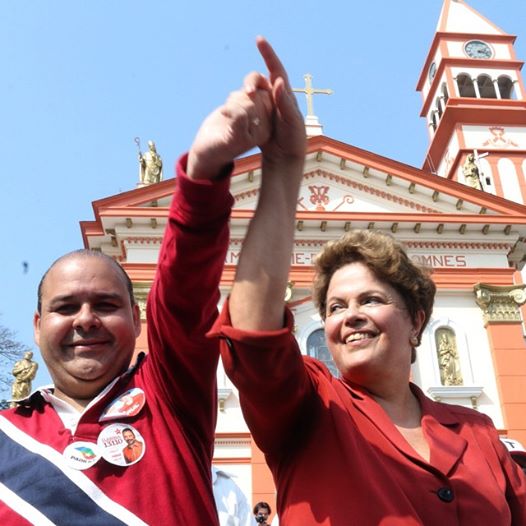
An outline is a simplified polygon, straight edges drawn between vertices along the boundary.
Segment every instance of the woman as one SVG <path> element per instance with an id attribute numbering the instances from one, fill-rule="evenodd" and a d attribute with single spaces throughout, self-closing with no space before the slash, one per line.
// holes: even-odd
<path id="1" fill-rule="evenodd" d="M 223 311 L 221 333 L 228 339 L 222 350 L 227 370 L 238 387 L 246 420 L 273 473 L 278 490 L 278 513 L 284 526 L 320 524 L 344 526 L 355 525 L 493 525 L 526 524 L 526 480 L 506 451 L 488 417 L 471 409 L 433 402 L 409 381 L 411 364 L 432 310 L 435 286 L 426 271 L 414 265 L 400 245 L 389 236 L 373 231 L 353 231 L 338 241 L 329 243 L 317 259 L 314 298 L 325 325 L 326 342 L 342 377 L 336 380 L 323 365 L 309 357 L 302 357 L 291 331 L 293 323 L 288 310 L 284 330 L 238 330 L 235 289 L 230 299 L 229 314 Z"/>
<path id="2" fill-rule="evenodd" d="M 258 446 L 263 450 L 276 482 L 278 512 L 283 526 L 330 525 L 334 526 L 403 525 L 526 525 L 526 480 L 501 443 L 489 418 L 473 410 L 432 402 L 410 380 L 410 366 L 433 306 L 435 287 L 428 275 L 411 262 L 401 247 L 385 234 L 357 231 L 328 246 L 319 257 L 314 296 L 325 324 L 326 341 L 342 377 L 336 380 L 320 362 L 301 355 L 293 331 L 292 315 L 283 305 L 294 234 L 295 214 L 305 155 L 305 130 L 284 69 L 270 48 L 265 48 L 266 62 L 272 72 L 268 80 L 272 117 L 261 115 L 270 125 L 270 140 L 262 146 L 262 181 L 257 208 L 242 248 L 231 294 L 212 332 L 222 338 L 221 350 L 225 369 L 238 388 L 244 416 Z"/>

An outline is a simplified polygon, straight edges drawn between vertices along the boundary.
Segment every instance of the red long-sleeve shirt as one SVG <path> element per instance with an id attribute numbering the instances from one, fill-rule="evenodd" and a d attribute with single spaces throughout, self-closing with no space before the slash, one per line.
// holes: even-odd
<path id="1" fill-rule="evenodd" d="M 211 333 L 222 337 L 221 350 L 225 370 L 239 390 L 243 413 L 256 442 L 265 455 L 277 486 L 277 505 L 281 526 L 417 526 L 469 526 L 473 525 L 522 526 L 526 525 L 526 478 L 499 441 L 497 431 L 487 416 L 467 408 L 434 402 L 426 397 L 417 386 L 410 385 L 422 409 L 422 428 L 429 445 L 431 455 L 429 463 L 420 457 L 402 436 L 383 409 L 364 389 L 333 377 L 321 363 L 309 357 L 302 356 L 292 332 L 293 320 L 288 310 L 286 328 L 277 331 L 249 332 L 232 328 L 226 303 Z"/>

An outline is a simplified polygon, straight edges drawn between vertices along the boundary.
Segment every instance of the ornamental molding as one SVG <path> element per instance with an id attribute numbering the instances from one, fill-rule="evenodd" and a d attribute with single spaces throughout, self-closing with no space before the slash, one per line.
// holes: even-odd
<path id="1" fill-rule="evenodd" d="M 321 247 L 327 243 L 327 240 L 295 240 L 294 243 L 295 246 L 308 247 Z"/>
<path id="2" fill-rule="evenodd" d="M 437 242 L 415 241 L 405 241 L 404 239 L 403 244 L 408 248 L 444 249 L 443 248 L 462 250 L 484 250 L 509 251 L 514 246 L 510 243 L 490 243 L 468 242 Z"/>
<path id="3" fill-rule="evenodd" d="M 475 386 L 430 386 L 427 390 L 431 397 L 438 402 L 443 401 L 447 403 L 450 400 L 469 399 L 473 409 L 478 409 L 478 401 L 483 391 L 483 387 Z"/>
<path id="4" fill-rule="evenodd" d="M 257 196 L 259 192 L 259 188 L 256 188 L 256 189 L 245 191 L 234 195 L 234 202 L 239 202 L 249 198 L 252 198 Z"/>
<path id="5" fill-rule="evenodd" d="M 509 243 L 489 243 L 467 242 L 443 242 L 421 241 L 409 241 L 401 239 L 403 245 L 408 249 L 438 249 L 467 250 L 480 250 L 487 251 L 489 250 L 501 252 L 507 252 L 512 249 L 513 245 Z M 294 239 L 294 246 L 309 247 L 321 247 L 327 243 L 327 239 Z M 232 238 L 230 241 L 230 246 L 242 246 L 244 239 Z"/>
<path id="6" fill-rule="evenodd" d="M 403 245 L 408 249 L 438 249 L 465 250 L 475 250 L 505 252 L 509 252 L 514 246 L 510 243 L 496 243 L 460 242 L 410 241 L 401 239 Z M 312 247 L 316 248 L 321 247 L 327 243 L 327 239 L 294 239 L 294 247 Z M 230 241 L 230 246 L 242 246 L 244 240 L 239 238 L 232 238 Z"/>
<path id="7" fill-rule="evenodd" d="M 492 323 L 521 323 L 521 315 L 519 307 L 526 303 L 526 285 L 498 286 L 479 283 L 474 286 L 475 300 L 477 304 L 481 309 L 483 313 L 483 318 L 485 325 Z"/>
<path id="8" fill-rule="evenodd" d="M 230 438 L 232 439 L 224 438 L 216 438 L 215 441 L 216 445 L 223 446 L 223 447 L 227 446 L 232 447 L 232 446 L 237 447 L 250 447 L 251 443 L 249 437 L 248 439 L 242 438 Z"/>
<path id="9" fill-rule="evenodd" d="M 145 244 L 147 245 L 152 244 L 157 245 L 161 245 L 163 237 L 162 234 L 154 237 L 139 236 L 131 237 L 126 237 L 122 239 L 122 243 L 131 244 Z"/>
<path id="10" fill-rule="evenodd" d="M 327 243 L 327 239 L 323 240 L 324 239 L 314 240 L 294 239 L 294 246 L 309 247 L 319 248 Z M 242 246 L 244 239 L 239 239 L 230 239 L 229 246 Z"/>
<path id="11" fill-rule="evenodd" d="M 251 445 L 251 441 L 250 437 L 221 437 L 215 436 L 215 444 L 216 454 L 220 453 L 222 449 L 238 450 L 239 452 L 243 452 L 244 449 L 250 451 Z"/>

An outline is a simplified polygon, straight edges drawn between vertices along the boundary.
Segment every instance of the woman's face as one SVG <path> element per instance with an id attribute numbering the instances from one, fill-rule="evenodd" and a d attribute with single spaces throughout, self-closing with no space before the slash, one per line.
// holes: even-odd
<path id="1" fill-rule="evenodd" d="M 328 347 L 339 370 L 344 378 L 366 387 L 373 387 L 377 382 L 396 378 L 405 381 L 409 378 L 411 359 L 410 337 L 418 334 L 424 319 L 423 311 L 418 312 L 416 321 L 411 320 L 402 298 L 396 290 L 386 282 L 379 280 L 367 266 L 360 262 L 354 262 L 346 265 L 335 272 L 330 281 L 327 293 L 325 332 Z"/>

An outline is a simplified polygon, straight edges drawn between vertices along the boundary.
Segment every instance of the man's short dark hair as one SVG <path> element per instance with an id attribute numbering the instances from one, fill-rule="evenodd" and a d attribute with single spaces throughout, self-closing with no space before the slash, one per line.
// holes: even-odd
<path id="1" fill-rule="evenodd" d="M 60 257 L 53 262 L 43 275 L 39 283 L 37 291 L 37 310 L 40 315 L 41 313 L 42 299 L 42 293 L 43 285 L 48 274 L 55 265 L 63 261 L 77 256 L 82 257 L 97 257 L 106 261 L 117 270 L 123 279 L 130 297 L 130 301 L 132 306 L 136 303 L 134 296 L 132 283 L 128 275 L 121 265 L 116 260 L 105 254 L 99 251 L 90 249 L 79 249 L 68 253 Z"/>
<path id="2" fill-rule="evenodd" d="M 265 509 L 267 510 L 269 515 L 272 513 L 270 505 L 266 502 L 262 501 L 256 504 L 253 509 L 253 514 L 256 515 L 260 509 Z"/>

